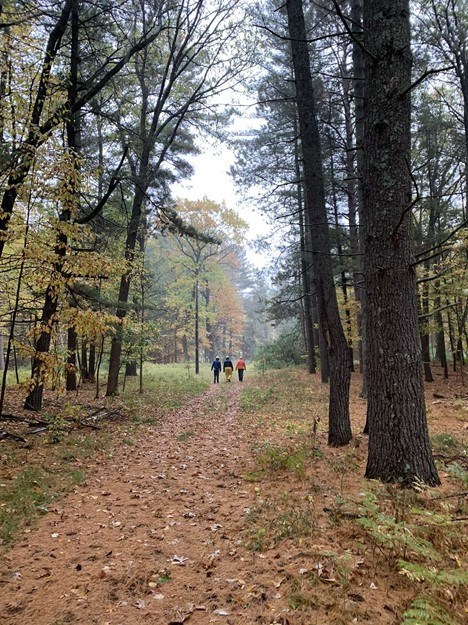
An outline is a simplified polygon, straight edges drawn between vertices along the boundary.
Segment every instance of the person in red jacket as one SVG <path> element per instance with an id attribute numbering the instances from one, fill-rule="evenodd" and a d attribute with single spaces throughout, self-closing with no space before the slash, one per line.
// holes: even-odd
<path id="1" fill-rule="evenodd" d="M 234 369 L 238 371 L 238 377 L 240 382 L 243 382 L 244 371 L 246 370 L 246 364 L 242 357 L 240 357 Z"/>

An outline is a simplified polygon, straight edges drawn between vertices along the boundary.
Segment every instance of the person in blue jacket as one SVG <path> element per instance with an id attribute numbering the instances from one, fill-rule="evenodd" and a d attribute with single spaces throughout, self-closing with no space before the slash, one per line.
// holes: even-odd
<path id="1" fill-rule="evenodd" d="M 219 357 L 216 357 L 211 366 L 211 370 L 213 371 L 214 375 L 214 383 L 219 383 L 219 377 L 222 366 Z"/>

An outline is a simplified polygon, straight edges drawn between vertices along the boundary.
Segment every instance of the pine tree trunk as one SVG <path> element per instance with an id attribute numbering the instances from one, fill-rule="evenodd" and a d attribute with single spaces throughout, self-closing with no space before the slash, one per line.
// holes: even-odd
<path id="1" fill-rule="evenodd" d="M 199 285 L 198 272 L 196 277 L 195 292 L 195 373 L 199 375 L 200 367 L 200 351 L 199 342 L 200 344 L 199 335 Z"/>
<path id="2" fill-rule="evenodd" d="M 424 282 L 422 286 L 422 292 L 420 298 L 421 303 L 420 305 L 422 317 L 420 324 L 420 333 L 424 378 L 426 383 L 430 383 L 434 382 L 431 367 L 430 342 L 430 337 L 428 325 L 429 312 L 429 287 L 427 282 Z M 429 273 L 430 269 L 430 264 L 426 268 L 426 272 Z"/>
<path id="3" fill-rule="evenodd" d="M 132 207 L 132 212 L 127 233 L 125 258 L 128 264 L 133 261 L 141 219 L 144 197 L 143 188 L 137 188 Z M 116 394 L 118 390 L 118 378 L 121 364 L 122 344 L 122 325 L 119 323 L 116 328 L 111 344 L 111 350 L 109 360 L 108 382 L 107 383 L 106 396 L 111 396 Z M 116 311 L 116 316 L 123 322 L 126 316 L 127 310 L 122 304 L 127 304 L 130 292 L 131 276 L 130 272 L 121 276 L 118 299 L 119 305 Z M 141 169 L 146 173 L 146 164 L 142 164 Z M 149 159 L 149 152 L 143 160 Z"/>
<path id="4" fill-rule="evenodd" d="M 316 373 L 316 366 L 315 345 L 313 328 L 311 282 L 310 276 L 311 272 L 309 257 L 309 252 L 307 248 L 306 224 L 305 220 L 302 184 L 302 173 L 300 165 L 299 150 L 298 140 L 296 139 L 294 152 L 295 156 L 295 170 L 297 181 L 297 198 L 299 221 L 301 260 L 302 292 L 304 306 L 304 330 L 308 371 L 311 375 Z M 296 138 L 298 136 L 298 132 L 297 123 L 295 123 L 294 132 Z"/>
<path id="5" fill-rule="evenodd" d="M 81 362 L 80 364 L 82 380 L 86 382 L 89 378 L 88 361 L 88 352 L 86 339 L 82 338 L 81 343 Z"/>
<path id="6" fill-rule="evenodd" d="M 70 326 L 67 331 L 67 350 L 68 354 L 67 358 L 66 377 L 66 391 L 76 391 L 77 389 L 76 363 L 77 347 L 78 343 L 77 338 L 77 334 L 74 326 Z"/>
<path id="7" fill-rule="evenodd" d="M 334 169 L 333 146 L 330 133 L 328 133 L 330 156 L 330 170 L 332 193 L 332 198 L 336 239 L 337 256 L 341 269 L 340 273 L 341 279 L 341 288 L 345 310 L 345 316 L 346 320 L 345 324 L 346 338 L 348 346 L 350 362 L 350 371 L 354 372 L 354 354 L 352 344 L 352 329 L 351 314 L 349 306 L 348 287 L 348 282 L 346 273 L 342 247 L 338 209 L 338 200 L 336 192 L 336 183 Z"/>
<path id="8" fill-rule="evenodd" d="M 440 282 L 438 279 L 435 283 L 436 296 L 434 300 L 434 307 L 437 311 L 434 315 L 434 320 L 437 326 L 436 339 L 436 359 L 439 360 L 441 366 L 444 372 L 444 378 L 448 380 L 448 366 L 445 341 L 445 335 L 442 311 L 438 309 L 441 307 L 440 286 Z"/>
<path id="9" fill-rule="evenodd" d="M 93 381 L 94 382 L 95 381 L 96 369 L 96 346 L 94 342 L 92 342 L 89 347 L 89 351 L 88 372 L 89 380 Z"/>
<path id="10" fill-rule="evenodd" d="M 326 208 L 321 147 L 316 112 L 316 104 L 310 69 L 309 54 L 306 41 L 307 37 L 301 0 L 287 0 L 286 4 L 296 88 L 296 99 L 300 131 L 303 160 L 305 188 L 305 200 L 311 228 L 312 257 L 320 323 L 323 335 L 328 345 L 330 368 L 329 426 L 328 443 L 332 446 L 346 445 L 352 439 L 349 410 L 350 361 L 348 348 L 341 323 L 337 300 L 330 255 L 331 249 Z"/>
<path id="11" fill-rule="evenodd" d="M 350 232 L 351 244 L 359 253 L 353 264 L 353 272 L 356 292 L 360 303 L 360 310 L 358 314 L 357 323 L 361 338 L 359 347 L 360 361 L 360 371 L 362 375 L 362 382 L 361 397 L 367 397 L 366 372 L 365 368 L 366 356 L 366 336 L 365 332 L 366 322 L 366 302 L 364 282 L 364 265 L 363 261 L 364 241 L 364 223 L 362 178 L 364 154 L 363 150 L 364 112 L 364 66 L 363 51 L 359 43 L 362 38 L 362 18 L 363 0 L 351 0 L 351 15 L 356 38 L 353 43 L 354 108 L 355 124 L 356 160 L 357 186 L 357 200 L 359 219 L 359 228 L 354 233 L 355 225 L 350 223 Z M 353 242 L 356 237 L 358 242 Z"/>
<path id="12" fill-rule="evenodd" d="M 317 300 L 316 294 L 311 296 L 312 317 L 313 323 L 314 343 L 319 347 L 320 366 L 321 382 L 324 384 L 328 384 L 330 375 L 330 371 L 327 342 L 319 325 L 319 320 Z M 309 282 L 309 290 L 314 283 L 313 278 Z"/>
<path id="13" fill-rule="evenodd" d="M 208 345 L 205 354 L 208 362 L 212 362 L 214 359 L 213 329 L 211 321 L 209 317 L 209 306 L 210 304 L 211 292 L 207 281 L 204 295 L 205 293 L 205 301 L 206 321 L 205 323 L 207 342 Z"/>
<path id="14" fill-rule="evenodd" d="M 454 333 L 452 319 L 450 311 L 447 315 L 448 320 L 448 324 L 449 338 L 451 350 L 452 358 L 452 367 L 454 374 L 457 370 L 457 364 L 456 349 Z"/>
<path id="15" fill-rule="evenodd" d="M 410 235 L 411 180 L 410 175 L 410 107 L 411 62 L 409 13 L 409 0 L 364 0 L 364 46 L 366 50 L 364 165 L 363 205 L 365 226 L 365 271 L 367 302 L 367 317 L 366 321 L 369 440 L 369 450 L 366 477 L 391 482 L 410 484 L 417 480 L 433 485 L 440 484 L 430 447 L 426 416 L 422 374 L 413 250 Z"/>

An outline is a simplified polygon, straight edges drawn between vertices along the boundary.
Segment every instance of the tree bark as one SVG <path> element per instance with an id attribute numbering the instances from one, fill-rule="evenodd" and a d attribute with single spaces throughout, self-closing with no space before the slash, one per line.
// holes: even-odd
<path id="1" fill-rule="evenodd" d="M 41 329 L 37 343 L 32 368 L 31 388 L 24 405 L 25 409 L 40 411 L 42 406 L 44 379 L 48 366 L 47 362 L 49 353 L 53 329 L 57 322 L 57 314 L 60 302 L 60 297 L 63 287 L 63 266 L 68 246 L 68 237 L 65 229 L 58 229 L 54 251 L 56 259 L 53 264 L 52 278 L 47 288 L 40 325 Z M 78 91 L 79 37 L 78 8 L 78 0 L 71 0 L 71 13 L 70 74 L 68 90 L 68 100 L 71 106 L 76 102 Z M 67 135 L 67 147 L 75 166 L 78 167 L 76 156 L 79 151 L 78 138 L 79 114 L 76 112 L 68 118 L 66 125 Z M 78 191 L 75 176 L 71 196 L 65 200 L 59 218 L 60 222 L 65 223 L 70 221 L 73 211 L 79 201 Z M 76 334 L 75 336 L 75 355 L 76 353 Z"/>
<path id="2" fill-rule="evenodd" d="M 94 382 L 96 373 L 96 346 L 94 342 L 92 342 L 89 347 L 89 351 L 88 372 L 88 379 Z"/>
<path id="3" fill-rule="evenodd" d="M 51 335 L 56 322 L 56 315 L 58 308 L 58 296 L 53 286 L 49 285 L 47 290 L 40 323 L 41 330 L 35 348 L 35 354 L 33 360 L 32 367 L 31 388 L 25 400 L 24 409 L 37 411 L 41 410 L 44 386 L 45 373 L 47 369 L 47 355 L 49 351 L 51 342 Z M 65 248 L 56 249 L 56 253 L 65 254 Z"/>
<path id="4" fill-rule="evenodd" d="M 437 326 L 436 337 L 436 359 L 439 360 L 440 364 L 444 372 L 444 378 L 448 380 L 448 366 L 446 349 L 444 323 L 441 309 L 440 283 L 440 279 L 435 282 L 435 289 L 436 295 L 434 301 L 434 307 L 436 311 L 434 315 L 434 320 Z"/>
<path id="5" fill-rule="evenodd" d="M 425 382 L 430 383 L 434 382 L 431 367 L 430 342 L 430 336 L 428 327 L 429 303 L 429 288 L 427 282 L 422 285 L 421 304 L 421 311 L 424 319 L 420 324 L 420 335 L 424 376 Z"/>
<path id="6" fill-rule="evenodd" d="M 325 199 L 321 145 L 317 120 L 315 96 L 311 76 L 309 54 L 306 42 L 307 37 L 301 0 L 287 0 L 286 4 L 296 87 L 296 97 L 302 149 L 305 187 L 305 198 L 311 231 L 312 255 L 320 323 L 323 335 L 327 342 L 330 364 L 329 430 L 328 443 L 332 446 L 346 445 L 352 438 L 349 410 L 350 361 L 348 348 L 341 323 L 333 277 L 330 253 L 330 242 Z"/>
<path id="7" fill-rule="evenodd" d="M 363 205 L 365 228 L 365 268 L 367 311 L 366 325 L 369 439 L 369 450 L 366 477 L 383 481 L 410 484 L 417 480 L 433 485 L 440 484 L 430 447 L 426 416 L 422 374 L 413 250 L 410 237 L 411 182 L 410 171 L 410 108 L 411 62 L 409 12 L 409 0 L 363 0 L 364 46 L 366 51 L 364 137 L 364 168 Z"/>
<path id="8" fill-rule="evenodd" d="M 301 259 L 302 293 L 304 304 L 304 331 L 307 354 L 307 361 L 308 371 L 311 375 L 316 373 L 316 366 L 315 345 L 313 328 L 311 282 L 311 263 L 309 259 L 310 254 L 308 250 L 306 229 L 305 208 L 303 199 L 302 174 L 300 160 L 300 151 L 299 147 L 297 122 L 295 119 L 294 128 L 294 134 L 296 138 L 294 144 L 295 172 L 297 180 L 297 203 L 298 207 Z"/>
<path id="9" fill-rule="evenodd" d="M 363 209 L 363 183 L 362 179 L 364 154 L 363 148 L 364 136 L 364 64 L 363 51 L 360 44 L 362 37 L 362 18 L 363 0 L 351 0 L 351 14 L 355 36 L 353 43 L 354 103 L 356 155 L 357 191 L 357 200 L 359 220 L 359 229 L 354 232 L 355 224 L 350 224 L 350 232 L 351 244 L 360 252 L 354 263 L 354 276 L 356 293 L 360 303 L 360 311 L 358 315 L 357 322 L 361 338 L 359 349 L 360 359 L 360 369 L 362 376 L 361 396 L 366 398 L 367 394 L 366 372 L 365 368 L 366 356 L 366 294 L 364 281 L 364 265 L 363 260 L 365 219 Z M 357 242 L 353 241 L 357 238 Z"/>
<path id="10" fill-rule="evenodd" d="M 109 360 L 108 382 L 107 383 L 106 396 L 111 396 L 116 394 L 118 389 L 118 379 L 121 362 L 122 344 L 122 324 L 127 312 L 126 307 L 121 305 L 127 303 L 129 298 L 131 279 L 131 272 L 127 272 L 121 276 L 118 299 L 119 305 L 116 311 L 116 315 L 121 322 L 116 328 L 111 344 L 111 350 Z M 125 249 L 125 259 L 127 264 L 131 265 L 134 258 L 139 226 L 140 224 L 147 184 L 142 181 L 140 185 L 137 186 L 132 207 L 132 211 L 127 233 Z M 141 179 L 147 179 L 150 153 L 150 147 L 149 142 L 147 142 L 140 167 Z"/>
<path id="11" fill-rule="evenodd" d="M 199 328 L 199 283 L 198 270 L 197 270 L 195 286 L 195 329 L 194 333 L 195 343 L 195 373 L 199 375 L 200 369 L 200 351 Z"/>
<path id="12" fill-rule="evenodd" d="M 67 358 L 66 375 L 66 391 L 77 391 L 77 377 L 76 373 L 77 369 L 76 364 L 77 349 L 78 343 L 76 330 L 74 326 L 70 326 L 67 331 L 67 350 L 68 354 Z"/>
<path id="13" fill-rule="evenodd" d="M 125 373 L 126 377 L 136 377 L 137 375 L 137 364 L 136 360 L 131 362 L 127 362 L 126 365 L 126 369 Z"/>

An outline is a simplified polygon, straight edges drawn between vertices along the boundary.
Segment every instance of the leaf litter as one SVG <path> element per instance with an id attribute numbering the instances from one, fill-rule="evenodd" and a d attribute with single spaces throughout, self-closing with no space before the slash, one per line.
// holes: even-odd
<path id="1" fill-rule="evenodd" d="M 276 423 L 266 404 L 263 419 L 256 413 L 246 418 L 240 407 L 241 385 L 215 386 L 176 412 L 169 413 L 154 426 L 143 426 L 131 447 L 116 442 L 106 461 L 97 463 L 93 474 L 61 503 L 60 512 L 49 513 L 9 551 L 0 566 L 0 624 L 5 625 L 47 625 L 67 623 L 79 625 L 164 625 L 224 623 L 231 625 L 308 625 L 315 623 L 338 625 L 354 622 L 370 622 L 395 625 L 413 593 L 384 561 L 370 552 L 362 533 L 350 521 L 339 523 L 336 482 L 341 478 L 341 488 L 357 495 L 366 485 L 362 478 L 365 455 L 365 438 L 354 449 L 355 470 L 338 477 L 344 452 L 320 446 L 321 453 L 327 453 L 327 461 L 314 465 L 314 474 L 308 477 L 277 471 L 257 482 L 258 456 L 254 448 L 267 439 L 271 450 L 278 439 Z M 308 519 L 297 515 L 283 521 L 277 515 L 286 500 L 301 510 L 310 506 L 315 525 L 307 536 Z M 356 392 L 352 411 L 363 421 L 364 404 Z M 293 409 L 287 409 L 288 428 L 292 428 Z M 290 529 L 300 525 L 302 534 L 293 536 Z M 191 436 L 177 436 L 190 430 Z"/>

